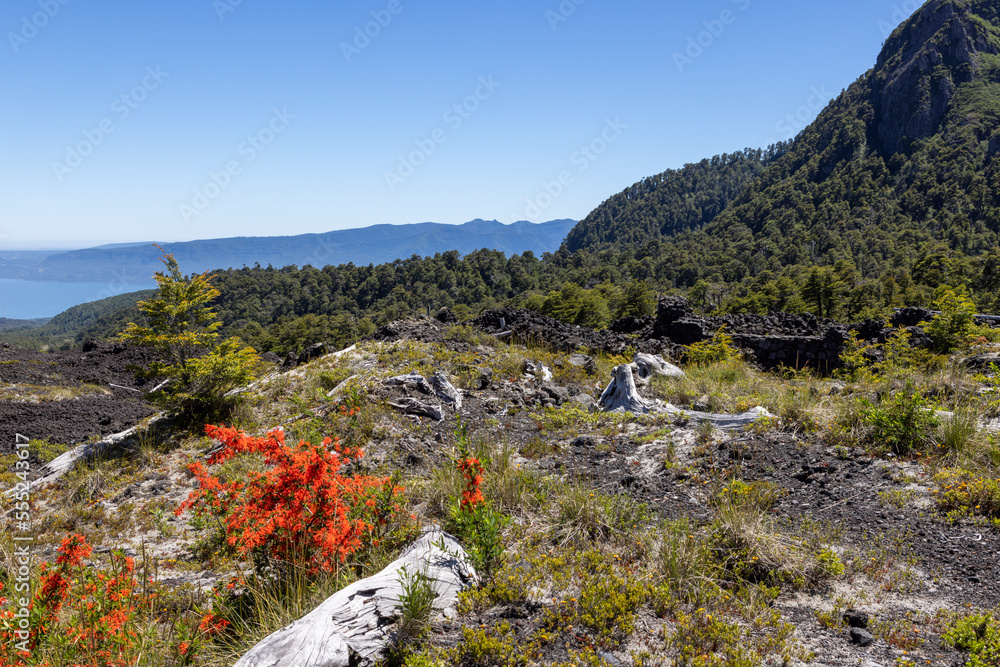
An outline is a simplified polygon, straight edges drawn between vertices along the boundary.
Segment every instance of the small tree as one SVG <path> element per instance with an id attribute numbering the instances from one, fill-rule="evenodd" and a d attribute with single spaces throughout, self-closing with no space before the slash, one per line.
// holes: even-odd
<path id="1" fill-rule="evenodd" d="M 184 278 L 173 255 L 164 252 L 162 260 L 167 270 L 153 275 L 159 286 L 158 294 L 150 300 L 138 302 L 137 306 L 147 317 L 148 327 L 131 322 L 119 337 L 123 341 L 149 347 L 158 352 L 162 358 L 140 371 L 140 375 L 151 378 L 165 378 L 167 382 L 163 387 L 149 395 L 151 401 L 173 414 L 184 415 L 193 420 L 208 420 L 222 416 L 233 407 L 235 401 L 225 395 L 232 390 L 247 384 L 253 379 L 259 361 L 254 351 L 244 346 L 237 337 L 217 343 L 219 322 L 210 304 L 220 293 L 211 284 L 212 277 L 206 273 Z"/>
<path id="2" fill-rule="evenodd" d="M 925 326 L 925 330 L 932 339 L 938 351 L 949 352 L 961 346 L 981 330 L 975 323 L 976 307 L 963 284 L 954 289 L 944 285 L 937 289 L 934 305 L 941 313 Z"/>

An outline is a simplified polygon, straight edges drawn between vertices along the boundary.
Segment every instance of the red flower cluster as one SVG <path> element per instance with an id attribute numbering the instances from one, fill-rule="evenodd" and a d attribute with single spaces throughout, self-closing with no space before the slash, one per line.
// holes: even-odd
<path id="1" fill-rule="evenodd" d="M 260 454 L 271 469 L 264 473 L 252 473 L 246 484 L 235 482 L 224 484 L 197 463 L 188 467 L 199 480 L 199 486 L 178 509 L 178 514 L 188 508 L 222 517 L 228 542 L 244 555 L 259 548 L 282 561 L 304 563 L 310 572 L 337 570 L 346 557 L 362 546 L 361 537 L 374 528 L 366 513 L 373 491 L 391 486 L 390 493 L 396 495 L 403 488 L 393 486 L 389 478 L 360 475 L 346 476 L 340 472 L 347 465 L 361 459 L 363 451 L 340 444 L 339 438 L 327 439 L 319 447 L 302 440 L 295 448 L 286 446 L 282 431 L 272 431 L 262 438 L 251 437 L 235 429 L 209 425 L 205 432 L 225 446 L 208 463 L 220 463 L 242 453 Z"/>
<path id="2" fill-rule="evenodd" d="M 465 479 L 465 488 L 462 494 L 461 507 L 463 511 L 472 512 L 474 508 L 485 500 L 480 488 L 483 481 L 483 473 L 484 469 L 479 459 L 471 457 L 464 457 L 458 460 L 458 468 Z"/>
<path id="3" fill-rule="evenodd" d="M 60 659 L 82 667 L 121 667 L 134 665 L 142 651 L 144 629 L 138 621 L 138 611 L 151 605 L 154 594 L 143 593 L 135 574 L 135 562 L 121 554 L 113 555 L 108 568 L 99 570 L 84 566 L 83 560 L 93 554 L 83 535 L 73 534 L 62 540 L 54 566 L 41 565 L 40 585 L 30 600 L 26 636 L 17 630 L 22 626 L 14 611 L 0 611 L 0 667 L 31 664 L 49 665 L 45 657 L 53 650 Z"/>

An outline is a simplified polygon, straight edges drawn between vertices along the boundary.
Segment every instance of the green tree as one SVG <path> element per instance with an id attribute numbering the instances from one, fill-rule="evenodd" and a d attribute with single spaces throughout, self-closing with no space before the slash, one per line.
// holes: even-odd
<path id="1" fill-rule="evenodd" d="M 153 275 L 159 286 L 157 294 L 151 299 L 137 303 L 137 307 L 147 317 L 148 327 L 131 322 L 119 336 L 122 341 L 148 347 L 159 353 L 162 358 L 139 372 L 148 378 L 164 378 L 167 382 L 149 395 L 150 400 L 170 413 L 195 421 L 225 417 L 237 400 L 226 395 L 232 390 L 247 384 L 253 379 L 259 360 L 254 350 L 246 347 L 235 337 L 217 343 L 220 324 L 210 304 L 220 293 L 211 284 L 212 277 L 206 273 L 184 278 L 173 255 L 165 253 L 162 260 L 167 270 Z"/>
<path id="2" fill-rule="evenodd" d="M 967 288 L 963 286 L 953 288 L 943 285 L 937 289 L 934 305 L 941 313 L 925 326 L 926 333 L 932 338 L 937 349 L 942 352 L 949 352 L 959 347 L 980 330 L 975 323 L 976 306 L 969 296 Z"/>
<path id="3" fill-rule="evenodd" d="M 653 315 L 656 310 L 656 299 L 653 291 L 646 282 L 634 279 L 625 289 L 620 302 L 615 310 L 613 319 L 618 319 L 629 316 L 642 317 Z"/>
<path id="4" fill-rule="evenodd" d="M 814 267 L 810 272 L 806 282 L 803 286 L 801 294 L 802 298 L 810 307 L 814 307 L 818 316 L 823 317 L 832 317 L 846 286 L 830 267 Z"/>

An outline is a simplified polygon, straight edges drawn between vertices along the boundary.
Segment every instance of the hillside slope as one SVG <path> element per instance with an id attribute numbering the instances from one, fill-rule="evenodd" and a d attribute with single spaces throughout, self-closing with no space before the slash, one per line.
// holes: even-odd
<path id="1" fill-rule="evenodd" d="M 604 203 L 571 232 L 565 250 L 617 248 L 665 242 L 656 255 L 665 278 L 689 286 L 700 278 L 733 283 L 768 272 L 787 273 L 796 266 L 832 265 L 841 259 L 854 265 L 862 278 L 875 278 L 894 268 L 913 272 L 913 280 L 932 287 L 955 278 L 986 290 L 995 287 L 996 276 L 983 274 L 987 255 L 995 254 L 1000 226 L 1000 175 L 996 159 L 1000 142 L 1000 3 L 995 0 L 930 0 L 887 39 L 875 67 L 839 95 L 795 140 L 731 197 L 732 180 L 706 183 L 683 178 L 687 168 L 673 177 L 680 191 L 623 206 L 633 189 L 644 189 L 645 181 Z M 702 207 L 704 227 L 686 222 L 664 225 L 664 221 L 684 220 L 692 201 L 726 201 L 727 206 L 712 218 L 712 207 Z"/>

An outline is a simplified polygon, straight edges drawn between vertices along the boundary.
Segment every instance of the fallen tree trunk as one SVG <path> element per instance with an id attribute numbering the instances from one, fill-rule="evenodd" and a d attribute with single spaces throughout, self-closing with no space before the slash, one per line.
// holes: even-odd
<path id="1" fill-rule="evenodd" d="M 375 664 L 383 658 L 394 640 L 393 624 L 401 617 L 402 577 L 418 572 L 423 573 L 429 580 L 436 595 L 433 605 L 434 611 L 449 618 L 455 617 L 458 592 L 475 583 L 477 576 L 462 548 L 454 538 L 439 531 L 426 534 L 404 552 L 399 558 L 373 577 L 355 583 L 334 594 L 308 615 L 262 640 L 239 660 L 233 667 L 348 667 L 355 655 L 362 666 Z"/>
<path id="2" fill-rule="evenodd" d="M 444 414 L 440 405 L 425 404 L 411 397 L 403 397 L 396 403 L 389 402 L 388 405 L 407 414 L 418 416 L 428 417 L 437 421 L 442 421 L 444 418 Z"/>
<path id="3" fill-rule="evenodd" d="M 78 463 L 90 461 L 118 447 L 136 435 L 140 429 L 147 428 L 166 417 L 162 414 L 158 414 L 149 419 L 145 426 L 136 426 L 119 433 L 108 436 L 99 441 L 80 445 L 64 453 L 43 466 L 39 471 L 40 476 L 29 484 L 29 490 L 43 487 L 54 482 L 73 469 Z M 3 494 L 7 496 L 25 488 L 16 486 Z"/>

